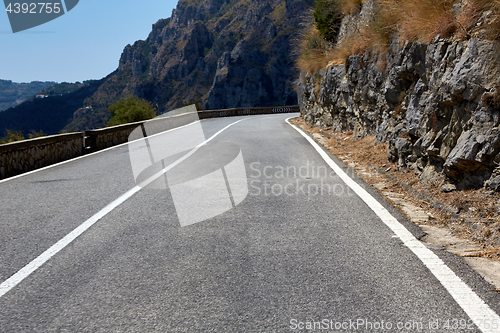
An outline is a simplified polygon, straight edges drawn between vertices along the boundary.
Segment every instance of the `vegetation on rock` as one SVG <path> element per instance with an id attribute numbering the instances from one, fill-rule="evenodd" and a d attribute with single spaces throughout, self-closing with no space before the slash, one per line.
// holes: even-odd
<path id="1" fill-rule="evenodd" d="M 428 43 L 438 36 L 456 41 L 461 41 L 475 37 L 495 41 L 500 41 L 500 0 L 418 0 L 317 0 L 315 11 L 313 15 L 314 25 L 319 33 L 304 33 L 298 65 L 301 70 L 311 73 L 330 64 L 337 64 L 344 63 L 350 55 L 360 55 L 368 51 L 373 51 L 377 54 L 386 54 L 392 38 L 403 44 L 407 41 L 411 42 Z M 339 26 L 338 20 L 342 20 L 347 29 L 339 32 Z M 368 3 L 365 7 L 365 13 L 361 12 L 361 3 Z M 316 40 L 318 34 L 324 41 Z"/>
<path id="2" fill-rule="evenodd" d="M 303 72 L 298 86 L 302 117 L 309 123 L 342 131 L 352 131 L 356 139 L 375 134 L 378 142 L 389 143 L 388 160 L 397 164 L 398 169 L 413 169 L 421 182 L 434 182 L 444 193 L 453 189 L 463 190 L 483 188 L 500 193 L 500 120 L 499 116 L 500 94 L 500 59 L 498 51 L 500 36 L 496 27 L 500 19 L 499 0 L 468 0 L 459 1 L 443 0 L 423 0 L 419 2 L 407 0 L 370 0 L 362 3 L 362 7 L 343 18 L 335 44 L 318 41 L 319 33 L 302 42 L 303 50 L 299 64 Z M 310 45 L 317 46 L 311 52 Z M 310 63 L 304 55 L 309 55 Z"/>
<path id="3" fill-rule="evenodd" d="M 341 20 L 341 9 L 338 3 L 338 0 L 316 0 L 315 10 L 314 11 L 313 16 L 316 28 L 320 36 L 325 40 L 329 42 L 334 42 L 337 36 Z"/>
<path id="4" fill-rule="evenodd" d="M 129 123 L 136 122 L 153 118 L 156 116 L 156 109 L 151 103 L 146 100 L 135 97 L 128 97 L 119 101 L 109 106 L 108 109 L 112 116 L 108 122 L 108 126 L 112 126 Z"/>
<path id="5" fill-rule="evenodd" d="M 7 134 L 4 138 L 0 139 L 0 144 L 4 144 L 13 142 L 18 141 L 24 140 L 25 139 L 23 134 L 22 131 L 17 131 L 7 130 Z"/>

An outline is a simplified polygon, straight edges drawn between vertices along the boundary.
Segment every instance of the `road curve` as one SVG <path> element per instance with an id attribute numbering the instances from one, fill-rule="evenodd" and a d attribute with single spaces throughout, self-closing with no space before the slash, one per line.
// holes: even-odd
<path id="1" fill-rule="evenodd" d="M 9 280 L 84 223 L 111 206 L 72 240 L 50 255 L 29 274 L 24 275 L 0 297 L 0 332 L 298 332 L 495 332 L 496 317 L 485 317 L 480 329 L 457 299 L 408 246 L 407 241 L 382 221 L 379 215 L 335 172 L 305 138 L 285 121 L 290 115 L 272 115 L 210 119 L 201 121 L 203 135 L 211 142 L 159 177 L 164 187 L 157 180 L 146 186 L 137 187 L 132 169 L 129 145 L 124 145 L 0 183 L 0 283 Z M 439 249 L 431 249 L 494 315 L 499 313 L 500 296 L 490 291 L 491 287 L 460 260 Z M 207 202 L 201 200 L 205 188 L 228 190 L 230 200 L 221 213 L 205 220 L 203 216 L 182 226 L 181 210 L 198 213 L 227 204 L 211 196 Z M 421 237 L 419 230 L 337 160 L 329 156 L 365 191 L 415 237 Z M 178 199 L 181 185 L 219 171 L 224 182 L 216 183 L 217 178 L 205 180 L 182 208 Z M 227 166 L 240 155 L 245 169 L 237 177 Z M 248 191 L 240 191 L 242 178 Z M 177 161 L 183 154 L 175 154 L 170 160 Z"/>

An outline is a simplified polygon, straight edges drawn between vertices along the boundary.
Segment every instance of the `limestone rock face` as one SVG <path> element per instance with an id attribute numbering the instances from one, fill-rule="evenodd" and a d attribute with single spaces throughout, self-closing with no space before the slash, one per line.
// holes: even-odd
<path id="1" fill-rule="evenodd" d="M 398 168 L 414 168 L 423 181 L 433 181 L 446 179 L 460 188 L 479 188 L 486 185 L 494 190 L 500 190 L 500 178 L 495 170 L 500 162 L 500 110 L 494 101 L 500 93 L 497 89 L 499 73 L 496 63 L 499 54 L 491 42 L 473 38 L 460 43 L 438 38 L 428 44 L 414 43 L 401 44 L 392 40 L 385 66 L 381 66 L 381 59 L 369 53 L 350 57 L 345 64 L 331 66 L 316 75 L 301 73 L 298 95 L 302 115 L 308 123 L 343 131 L 354 131 L 356 137 L 360 138 L 369 135 L 377 135 L 377 142 L 388 142 L 390 146 L 389 159 L 398 163 Z"/>

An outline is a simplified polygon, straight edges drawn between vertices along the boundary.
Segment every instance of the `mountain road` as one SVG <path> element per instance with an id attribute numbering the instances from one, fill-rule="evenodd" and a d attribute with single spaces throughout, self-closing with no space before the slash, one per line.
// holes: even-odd
<path id="1" fill-rule="evenodd" d="M 139 182 L 134 168 L 135 148 L 125 144 L 0 182 L 0 332 L 359 332 L 500 332 L 500 296 L 459 258 L 437 248 L 430 249 L 418 240 L 424 234 L 343 164 L 288 123 L 286 119 L 297 114 L 270 115 L 208 119 L 198 122 L 205 141 L 192 144 L 191 150 L 174 143 L 159 168 L 136 167 L 153 171 Z M 152 157 L 165 146 L 149 137 L 149 151 Z M 186 141 L 200 133 L 187 131 Z"/>

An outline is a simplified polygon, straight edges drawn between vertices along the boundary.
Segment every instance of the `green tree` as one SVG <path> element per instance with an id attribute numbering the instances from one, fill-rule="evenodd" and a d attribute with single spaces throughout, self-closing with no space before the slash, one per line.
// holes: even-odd
<path id="1" fill-rule="evenodd" d="M 340 26 L 342 15 L 339 5 L 338 0 L 316 0 L 315 10 L 313 14 L 314 21 L 317 28 L 321 36 L 326 40 L 330 42 L 335 42 L 337 36 L 338 30 Z"/>
<path id="2" fill-rule="evenodd" d="M 41 130 L 38 132 L 34 130 L 32 130 L 31 133 L 28 134 L 29 138 L 32 139 L 36 138 L 41 137 L 47 136 L 48 135 L 44 133 L 43 130 Z"/>
<path id="3" fill-rule="evenodd" d="M 0 140 L 0 144 L 4 144 L 13 142 L 18 141 L 24 140 L 25 139 L 23 134 L 22 131 L 17 131 L 7 130 L 7 136 L 1 139 Z"/>
<path id="4" fill-rule="evenodd" d="M 156 116 L 156 109 L 151 103 L 146 100 L 135 97 L 127 97 L 109 106 L 108 109 L 112 116 L 108 123 L 108 126 L 112 126 L 145 120 L 153 118 Z"/>

